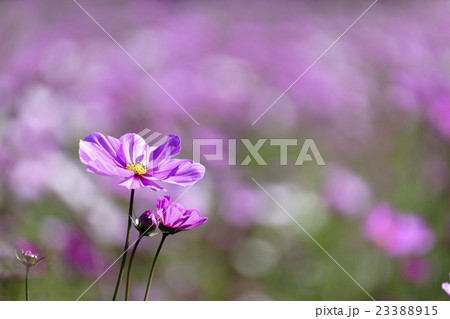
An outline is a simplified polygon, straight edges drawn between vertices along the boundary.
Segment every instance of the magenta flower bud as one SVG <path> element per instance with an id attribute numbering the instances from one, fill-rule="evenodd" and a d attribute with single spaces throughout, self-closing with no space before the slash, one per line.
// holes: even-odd
<path id="1" fill-rule="evenodd" d="M 39 258 L 38 255 L 38 253 L 28 250 L 26 251 L 22 250 L 20 256 L 17 254 L 17 250 L 16 253 L 16 258 L 23 264 L 27 267 L 35 266 L 36 265 L 46 257 Z"/>
<path id="2" fill-rule="evenodd" d="M 146 236 L 148 236 L 157 228 L 159 223 L 157 218 L 153 211 L 148 210 L 150 211 L 143 212 L 140 217 L 134 221 L 134 225 L 137 230 L 142 234 Z"/>

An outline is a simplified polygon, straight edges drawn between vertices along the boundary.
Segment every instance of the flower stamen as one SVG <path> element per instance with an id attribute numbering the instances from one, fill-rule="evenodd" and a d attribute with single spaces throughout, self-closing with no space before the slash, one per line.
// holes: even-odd
<path id="1" fill-rule="evenodd" d="M 147 169 L 146 168 L 143 164 L 139 163 L 130 163 L 132 164 L 128 164 L 126 167 L 127 170 L 130 170 L 135 172 L 135 176 L 139 176 L 147 173 Z"/>

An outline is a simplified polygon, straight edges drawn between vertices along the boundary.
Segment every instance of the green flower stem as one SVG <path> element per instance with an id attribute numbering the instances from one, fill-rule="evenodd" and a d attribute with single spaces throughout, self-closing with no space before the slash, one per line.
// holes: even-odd
<path id="1" fill-rule="evenodd" d="M 128 300 L 130 287 L 130 283 L 132 268 L 135 253 L 140 242 L 143 237 L 144 236 L 140 234 L 139 237 L 136 242 L 131 253 L 129 262 L 128 267 L 126 283 L 125 300 L 126 301 Z"/>
<path id="2" fill-rule="evenodd" d="M 27 266 L 26 268 L 25 281 L 25 287 L 26 301 L 29 301 L 29 295 L 28 280 L 29 268 L 31 267 Z"/>
<path id="3" fill-rule="evenodd" d="M 154 272 L 156 263 L 161 249 L 166 238 L 169 234 L 167 233 L 163 233 L 162 238 L 155 255 L 153 261 L 150 272 L 149 276 L 146 290 L 144 298 L 144 301 L 147 301 L 151 285 Z"/>
<path id="4" fill-rule="evenodd" d="M 132 218 L 133 203 L 135 190 L 133 188 L 131 191 L 129 206 L 128 221 L 128 225 L 126 238 L 123 251 L 121 265 L 117 281 L 112 301 L 117 301 L 117 296 L 120 288 L 123 272 L 126 262 L 127 254 L 129 245 L 131 228 Z"/>

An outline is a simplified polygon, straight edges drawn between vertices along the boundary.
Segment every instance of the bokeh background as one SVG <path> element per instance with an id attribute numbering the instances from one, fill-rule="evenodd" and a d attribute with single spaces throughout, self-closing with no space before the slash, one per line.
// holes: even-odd
<path id="1" fill-rule="evenodd" d="M 126 132 L 154 131 L 181 135 L 183 158 L 192 158 L 192 138 L 248 138 L 254 143 L 260 138 L 298 138 L 300 146 L 288 148 L 288 165 L 280 165 L 279 149 L 266 143 L 260 151 L 268 165 L 239 165 L 248 153 L 238 140 L 238 165 L 231 166 L 225 161 L 203 161 L 207 174 L 179 200 L 187 208 L 197 208 L 210 219 L 206 225 L 170 237 L 162 251 L 150 296 L 154 300 L 370 300 L 364 292 L 251 180 L 256 179 L 376 300 L 449 300 L 441 286 L 450 271 L 449 165 L 450 153 L 450 5 L 449 1 L 381 0 L 297 82 L 258 122 L 251 124 L 372 2 L 363 0 L 321 1 L 84 1 L 78 1 L 200 124 L 194 123 L 73 1 L 47 0 L 38 1 L 2 0 L 0 4 L 0 281 L 0 300 L 24 300 L 23 267 L 14 257 L 14 248 L 33 244 L 49 258 L 31 270 L 31 300 L 75 300 L 120 254 L 126 226 L 128 191 L 117 185 L 117 179 L 87 173 L 78 158 L 78 141 L 94 131 L 118 137 Z M 144 240 L 138 250 L 132 282 L 132 299 L 142 299 L 148 271 L 159 237 Z M 116 264 L 83 296 L 81 300 L 110 300 L 119 268 Z M 310 162 L 298 167 L 294 163 L 304 139 L 313 138 L 327 165 L 319 166 Z M 147 189 L 137 191 L 134 215 L 153 208 L 157 193 Z M 175 199 L 186 189 L 174 186 L 167 189 Z"/>

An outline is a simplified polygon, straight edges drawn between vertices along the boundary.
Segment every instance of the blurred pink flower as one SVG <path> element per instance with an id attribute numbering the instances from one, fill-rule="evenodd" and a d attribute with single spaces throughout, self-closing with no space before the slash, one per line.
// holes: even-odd
<path id="1" fill-rule="evenodd" d="M 445 282 L 443 283 L 442 284 L 442 288 L 449 296 L 450 294 L 450 283 L 446 282 Z"/>
<path id="2" fill-rule="evenodd" d="M 435 127 L 438 132 L 445 138 L 450 140 L 450 95 L 440 95 L 435 97 L 429 106 L 429 111 L 428 113 L 430 120 Z"/>
<path id="3" fill-rule="evenodd" d="M 404 262 L 401 266 L 401 273 L 403 278 L 407 281 L 416 284 L 420 284 L 426 282 L 430 278 L 431 270 L 431 265 L 426 259 L 414 257 Z"/>
<path id="4" fill-rule="evenodd" d="M 86 235 L 82 232 L 74 228 L 67 228 L 66 233 L 63 238 L 59 238 L 64 242 L 61 252 L 63 259 L 67 265 L 85 276 L 92 277 L 98 276 L 104 269 L 106 265 L 106 261 L 97 249 L 92 244 Z"/>
<path id="5" fill-rule="evenodd" d="M 242 228 L 246 228 L 254 226 L 261 222 L 261 212 L 265 210 L 266 199 L 265 194 L 261 193 L 260 190 L 252 188 L 240 182 L 239 181 L 240 176 L 234 176 L 234 179 L 226 178 L 223 179 L 220 191 L 221 195 L 221 201 L 220 212 L 224 220 L 229 224 L 235 227 Z"/>
<path id="6" fill-rule="evenodd" d="M 349 216 L 350 215 L 354 215 L 362 213 L 370 205 L 371 197 L 371 191 L 367 183 L 358 176 L 344 169 L 332 169 L 326 177 L 325 183 L 323 189 L 323 193 L 326 200 L 330 206 L 332 208 L 339 213 Z"/>
<path id="7" fill-rule="evenodd" d="M 422 255 L 428 252 L 434 246 L 435 238 L 434 232 L 431 230 L 423 218 L 419 215 L 410 213 L 406 214 L 397 211 L 385 204 L 383 204 L 376 207 L 369 212 L 364 223 L 364 233 L 367 239 L 387 254 L 393 257 L 399 257 L 413 255 Z"/>

